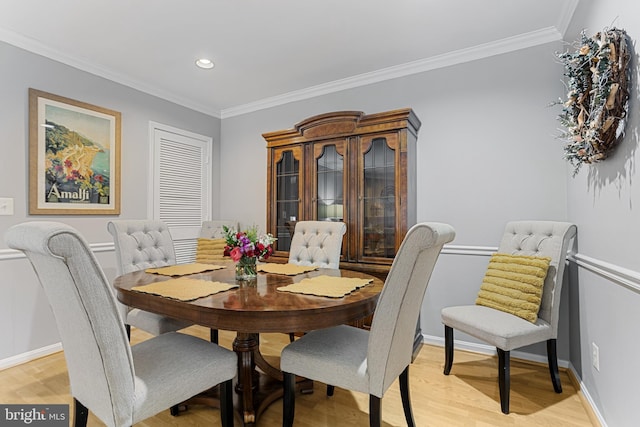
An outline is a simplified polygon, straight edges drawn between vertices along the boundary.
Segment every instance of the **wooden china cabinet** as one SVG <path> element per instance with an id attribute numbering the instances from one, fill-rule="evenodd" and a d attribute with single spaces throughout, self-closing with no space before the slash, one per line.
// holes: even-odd
<path id="1" fill-rule="evenodd" d="M 340 268 L 362 271 L 385 280 L 394 257 L 408 229 L 416 223 L 416 151 L 417 135 L 421 123 L 411 108 L 366 115 L 357 111 L 340 111 L 314 116 L 300 122 L 291 129 L 264 133 L 267 144 L 267 231 L 277 237 L 274 254 L 269 260 L 286 264 L 295 222 L 303 220 L 344 221 L 348 227 L 343 241 Z M 414 358 L 421 347 L 422 337 L 418 321 L 414 342 Z M 367 327 L 372 322 L 370 317 L 354 323 L 354 326 Z"/>
<path id="2" fill-rule="evenodd" d="M 347 229 L 342 248 L 341 268 L 363 271 L 385 279 L 394 257 L 407 231 L 416 221 L 416 144 L 420 121 L 410 108 L 366 115 L 357 111 L 341 111 L 318 115 L 302 121 L 290 129 L 262 134 L 267 142 L 267 231 L 277 237 L 273 261 L 286 263 L 295 222 L 303 220 L 345 221 Z"/>

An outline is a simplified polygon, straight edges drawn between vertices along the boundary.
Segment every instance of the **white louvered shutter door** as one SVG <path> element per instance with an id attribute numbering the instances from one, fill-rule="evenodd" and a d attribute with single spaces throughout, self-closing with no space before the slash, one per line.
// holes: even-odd
<path id="1" fill-rule="evenodd" d="M 195 248 L 203 220 L 210 220 L 209 201 L 209 194 L 211 194 L 211 174 L 209 169 L 211 148 L 211 138 L 171 128 L 169 132 L 162 124 L 154 128 L 154 197 L 153 217 L 164 221 L 169 227 L 174 243 L 178 263 L 186 263 L 195 261 Z"/>

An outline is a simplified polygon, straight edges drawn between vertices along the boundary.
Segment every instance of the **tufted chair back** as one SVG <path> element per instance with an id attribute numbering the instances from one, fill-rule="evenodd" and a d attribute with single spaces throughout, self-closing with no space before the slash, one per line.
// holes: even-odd
<path id="1" fill-rule="evenodd" d="M 303 265 L 312 265 L 324 268 L 338 269 L 339 267 L 343 236 L 346 232 L 346 224 L 342 222 L 324 221 L 300 221 L 296 223 L 294 234 L 292 238 L 288 262 L 292 264 Z"/>
<path id="2" fill-rule="evenodd" d="M 201 238 L 214 239 L 224 238 L 225 237 L 223 229 L 223 226 L 226 226 L 231 229 L 239 230 L 239 224 L 237 221 L 229 220 L 214 220 L 210 221 L 203 221 L 201 230 L 200 235 Z"/>
<path id="3" fill-rule="evenodd" d="M 553 337 L 557 337 L 557 331 L 560 301 L 560 293 L 563 281 L 565 262 L 568 246 L 576 232 L 576 226 L 568 223 L 551 221 L 515 221 L 507 223 L 498 251 L 500 253 L 546 257 L 550 257 L 551 261 L 544 285 L 541 304 L 538 314 L 539 319 L 546 321 L 551 327 Z"/>
<path id="4" fill-rule="evenodd" d="M 239 230 L 239 225 L 237 221 L 229 220 L 215 220 L 211 221 L 203 221 L 200 234 L 197 240 L 195 263 L 210 264 L 216 264 L 221 261 L 231 259 L 223 255 L 226 244 L 225 234 L 223 227 L 225 226 L 232 230 Z"/>
<path id="5" fill-rule="evenodd" d="M 117 274 L 120 275 L 154 267 L 159 267 L 176 264 L 176 258 L 172 239 L 166 224 L 157 220 L 114 220 L 107 223 L 107 230 L 112 234 L 115 247 Z M 191 325 L 190 323 L 138 309 L 133 309 L 117 302 L 118 307 L 129 334 L 131 325 L 155 335 L 159 335 L 182 329 Z"/>
<path id="6" fill-rule="evenodd" d="M 158 220 L 116 220 L 109 222 L 107 228 L 114 238 L 118 275 L 153 267 L 158 267 L 176 264 L 176 259 L 172 237 L 166 224 Z"/>

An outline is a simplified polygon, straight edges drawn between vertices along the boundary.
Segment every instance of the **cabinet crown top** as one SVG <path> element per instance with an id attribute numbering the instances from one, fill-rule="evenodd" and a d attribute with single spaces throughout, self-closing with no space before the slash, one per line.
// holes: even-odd
<path id="1" fill-rule="evenodd" d="M 336 137 L 344 135 L 352 135 L 406 128 L 416 135 L 421 125 L 421 123 L 411 108 L 406 108 L 367 115 L 360 111 L 341 111 L 326 113 L 310 117 L 299 122 L 291 129 L 264 133 L 263 135 L 269 146 L 284 139 L 290 142 L 294 139 L 302 142 Z"/>

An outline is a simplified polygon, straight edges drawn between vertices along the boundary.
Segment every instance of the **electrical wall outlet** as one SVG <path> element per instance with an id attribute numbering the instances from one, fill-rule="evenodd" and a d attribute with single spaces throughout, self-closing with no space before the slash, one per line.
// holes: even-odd
<path id="1" fill-rule="evenodd" d="M 599 348 L 594 341 L 593 343 L 592 341 L 592 363 L 594 368 L 598 371 L 599 371 Z"/>
<path id="2" fill-rule="evenodd" d="M 14 213 L 14 199 L 12 198 L 0 198 L 0 215 L 13 215 Z"/>

